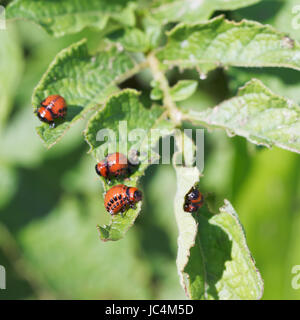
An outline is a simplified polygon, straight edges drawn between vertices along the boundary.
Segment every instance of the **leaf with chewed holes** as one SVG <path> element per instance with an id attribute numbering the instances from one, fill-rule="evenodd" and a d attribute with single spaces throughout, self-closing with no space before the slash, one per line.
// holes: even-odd
<path id="1" fill-rule="evenodd" d="M 134 11 L 136 5 L 134 0 L 115 0 L 111 1 L 99 0 L 91 0 L 87 1 L 77 0 L 42 1 L 30 0 L 15 0 L 10 3 L 7 8 L 7 18 L 20 18 L 32 21 L 44 28 L 48 33 L 57 37 L 78 32 L 87 27 L 91 27 L 103 30 L 109 24 L 110 20 L 121 25 L 133 26 L 135 22 Z"/>
<path id="2" fill-rule="evenodd" d="M 257 22 L 244 20 L 240 22 L 228 21 L 222 15 L 207 22 L 195 24 L 182 24 L 177 26 L 168 33 L 168 43 L 158 52 L 157 56 L 162 63 L 166 68 L 176 66 L 183 68 L 197 68 L 200 74 L 204 75 L 209 71 L 220 66 L 228 67 L 232 66 L 249 67 L 282 67 L 300 70 L 300 44 L 295 41 L 286 41 L 286 35 L 267 25 L 263 25 Z"/>
<path id="3" fill-rule="evenodd" d="M 112 93 L 118 91 L 117 84 L 125 80 L 139 71 L 143 63 L 137 64 L 131 55 L 124 51 L 119 51 L 115 46 L 106 51 L 102 51 L 98 52 L 94 55 L 89 55 L 85 39 L 61 51 L 50 65 L 49 68 L 43 76 L 33 93 L 32 102 L 34 110 L 38 107 L 41 101 L 51 94 L 58 94 L 64 97 L 66 101 L 68 109 L 65 121 L 58 121 L 56 128 L 49 128 L 49 124 L 43 124 L 36 130 L 48 148 L 54 145 L 76 121 L 82 118 L 93 108 L 97 107 Z"/>
<path id="4" fill-rule="evenodd" d="M 184 117 L 195 123 L 210 127 L 219 127 L 227 130 L 230 134 L 243 136 L 253 143 L 270 147 L 273 145 L 294 152 L 300 153 L 300 106 L 291 100 L 275 94 L 266 87 L 258 79 L 253 79 L 240 89 L 237 96 L 223 102 L 214 108 L 198 112 L 191 110 Z"/>
<path id="5" fill-rule="evenodd" d="M 179 231 L 178 243 L 177 266 L 181 284 L 190 299 L 258 299 L 262 296 L 263 288 L 263 282 L 247 246 L 244 232 L 237 215 L 230 203 L 226 199 L 218 214 L 214 214 L 210 211 L 207 198 L 203 207 L 193 214 L 184 211 L 183 208 L 185 196 L 192 186 L 199 185 L 200 172 L 184 154 L 184 165 L 179 165 L 178 161 L 182 154 L 182 146 L 188 144 L 184 135 L 184 143 L 177 135 L 176 143 L 179 150 L 174 155 L 173 161 L 177 179 L 177 190 L 174 203 L 175 215 Z"/>
<path id="6" fill-rule="evenodd" d="M 173 124 L 166 119 L 163 107 L 153 105 L 150 110 L 146 108 L 139 102 L 139 93 L 131 89 L 125 89 L 119 93 L 115 94 L 108 98 L 103 109 L 98 111 L 89 121 L 85 133 L 85 138 L 90 146 L 90 151 L 96 159 L 95 163 L 103 159 L 107 153 L 120 152 L 130 158 L 131 151 L 135 152 L 138 151 L 140 164 L 133 167 L 130 176 L 112 179 L 110 185 L 102 176 L 100 179 L 103 183 L 105 192 L 114 185 L 122 183 L 128 186 L 137 186 L 138 181 L 150 163 L 158 160 L 159 156 L 157 152 L 153 152 L 153 148 L 161 137 L 171 134 L 173 130 Z M 104 241 L 121 239 L 133 224 L 138 215 L 141 208 L 141 203 L 138 203 L 136 209 L 129 209 L 124 213 L 123 217 L 119 214 L 112 216 L 109 226 L 99 226 L 100 238 Z M 108 141 L 104 140 L 108 137 Z"/>

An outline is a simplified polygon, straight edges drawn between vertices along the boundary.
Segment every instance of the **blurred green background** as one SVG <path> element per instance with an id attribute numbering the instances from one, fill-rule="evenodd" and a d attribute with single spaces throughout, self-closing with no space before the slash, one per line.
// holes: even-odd
<path id="1" fill-rule="evenodd" d="M 185 295 L 179 284 L 175 262 L 177 246 L 177 229 L 173 213 L 173 200 L 176 184 L 174 170 L 166 165 L 149 167 L 141 183 L 145 198 L 142 211 L 135 225 L 121 241 L 114 243 L 104 243 L 99 240 L 95 225 L 107 222 L 108 214 L 104 211 L 101 184 L 94 174 L 94 162 L 83 139 L 82 132 L 84 122 L 77 124 L 58 144 L 48 151 L 44 148 L 35 131 L 39 122 L 33 114 L 31 95 L 35 86 L 56 54 L 63 48 L 83 37 L 88 37 L 91 50 L 99 44 L 99 35 L 91 31 L 57 39 L 51 37 L 38 27 L 26 21 L 7 22 L 7 31 L 0 30 L 0 265 L 5 266 L 7 274 L 7 290 L 0 290 L 0 299 L 184 299 Z M 255 146 L 238 137 L 229 138 L 224 131 L 217 130 L 205 133 L 205 162 L 204 177 L 201 181 L 202 191 L 215 193 L 217 202 L 220 206 L 225 198 L 229 199 L 237 211 L 244 226 L 248 243 L 265 283 L 264 299 L 300 299 L 300 291 L 292 288 L 292 267 L 300 264 L 300 156 L 275 148 L 271 150 Z M 206 80 L 200 80 L 197 74 L 191 71 L 181 74 L 175 70 L 170 73 L 170 81 L 174 84 L 179 77 L 199 79 L 199 90 L 188 100 L 181 103 L 184 107 L 199 109 L 213 106 L 236 93 L 237 88 L 252 77 L 257 77 L 276 92 L 291 98 L 300 103 L 299 73 L 295 71 L 268 69 L 236 69 L 225 71 L 218 70 L 211 73 Z M 231 18 L 240 19 L 244 17 L 270 23 L 287 32 L 284 15 L 289 9 L 278 0 L 279 6 L 264 7 L 260 4 L 231 14 Z M 123 85 L 145 90 L 145 100 L 149 90 L 147 74 L 143 74 L 128 81 Z"/>

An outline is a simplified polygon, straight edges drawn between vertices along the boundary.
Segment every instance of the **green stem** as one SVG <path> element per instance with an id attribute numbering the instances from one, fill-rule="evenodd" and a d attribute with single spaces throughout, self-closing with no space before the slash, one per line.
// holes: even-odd
<path id="1" fill-rule="evenodd" d="M 170 93 L 170 89 L 168 81 L 164 73 L 160 70 L 159 66 L 159 62 L 153 53 L 150 53 L 147 58 L 150 70 L 154 79 L 154 80 L 158 82 L 161 90 L 162 90 L 164 96 L 163 101 L 164 106 L 165 106 L 168 111 L 169 116 L 175 124 L 177 126 L 181 125 L 182 116 L 181 112 L 178 109 L 175 102 L 173 100 Z"/>

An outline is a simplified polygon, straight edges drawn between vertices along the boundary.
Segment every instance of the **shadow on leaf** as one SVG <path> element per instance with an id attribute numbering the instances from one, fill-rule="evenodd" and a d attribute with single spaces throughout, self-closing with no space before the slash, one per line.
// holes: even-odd
<path id="1" fill-rule="evenodd" d="M 200 212 L 193 214 L 198 224 L 198 231 L 196 239 L 195 246 L 191 248 L 189 261 L 184 271 L 189 274 L 189 282 L 190 292 L 193 299 L 207 299 L 209 295 L 214 299 L 218 300 L 219 298 L 216 286 L 218 282 L 222 277 L 226 267 L 225 266 L 226 262 L 231 260 L 232 242 L 226 233 L 218 226 L 211 224 L 209 220 L 212 216 L 207 210 L 206 208 L 202 208 Z"/>
<path id="2" fill-rule="evenodd" d="M 84 107 L 78 106 L 71 105 L 73 106 L 68 106 L 68 110 L 67 112 L 66 119 L 67 121 L 71 121 L 78 115 L 82 112 L 83 108 Z"/>

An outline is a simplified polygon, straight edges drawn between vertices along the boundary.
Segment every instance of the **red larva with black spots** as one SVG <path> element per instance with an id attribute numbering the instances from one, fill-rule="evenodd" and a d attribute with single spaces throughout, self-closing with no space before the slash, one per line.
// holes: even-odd
<path id="1" fill-rule="evenodd" d="M 55 123 L 54 120 L 60 118 L 64 118 L 66 115 L 67 109 L 65 99 L 59 95 L 51 95 L 41 102 L 41 106 L 37 108 L 36 112 L 38 117 L 40 120 L 49 124 L 51 128 L 55 127 Z"/>
<path id="2" fill-rule="evenodd" d="M 98 175 L 104 177 L 105 179 L 109 179 L 111 177 L 121 177 L 126 176 L 129 172 L 129 164 L 130 164 L 127 158 L 124 154 L 117 152 L 115 153 L 109 154 L 106 158 L 98 163 L 97 163 L 95 168 Z"/>
<path id="3" fill-rule="evenodd" d="M 114 215 L 120 212 L 123 213 L 129 207 L 133 208 L 136 203 L 142 200 L 142 195 L 141 191 L 134 187 L 129 187 L 122 184 L 120 184 L 113 187 L 108 190 L 105 196 L 104 203 L 106 210 L 112 215 Z"/>
<path id="4" fill-rule="evenodd" d="M 204 198 L 203 195 L 197 188 L 193 187 L 192 187 L 186 195 L 185 197 L 184 210 L 184 211 L 189 212 L 191 213 L 196 211 L 200 208 L 201 208 L 204 202 Z"/>

